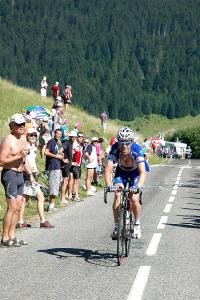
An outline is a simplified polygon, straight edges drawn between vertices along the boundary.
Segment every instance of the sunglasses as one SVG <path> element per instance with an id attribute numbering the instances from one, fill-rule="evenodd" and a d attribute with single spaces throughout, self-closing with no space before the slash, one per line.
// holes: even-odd
<path id="1" fill-rule="evenodd" d="M 22 124 L 13 123 L 18 127 L 25 127 L 25 123 L 20 123 Z"/>
<path id="2" fill-rule="evenodd" d="M 37 134 L 29 134 L 30 137 L 37 137 Z"/>
<path id="3" fill-rule="evenodd" d="M 78 137 L 83 138 L 83 136 L 82 135 L 78 135 Z"/>
<path id="4" fill-rule="evenodd" d="M 119 142 L 119 146 L 128 146 L 132 143 L 129 141 L 119 141 L 118 144 Z"/>

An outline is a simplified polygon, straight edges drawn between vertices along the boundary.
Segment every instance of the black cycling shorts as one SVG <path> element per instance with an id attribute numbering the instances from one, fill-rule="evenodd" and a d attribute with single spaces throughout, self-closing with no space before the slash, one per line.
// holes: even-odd
<path id="1" fill-rule="evenodd" d="M 18 172 L 13 170 L 3 169 L 1 173 L 1 182 L 4 188 L 6 197 L 10 199 L 13 199 L 17 197 L 17 196 L 21 196 L 23 195 L 24 181 L 23 174 L 22 172 Z"/>
<path id="2" fill-rule="evenodd" d="M 71 166 L 70 170 L 70 174 L 71 172 L 73 174 L 73 178 L 76 179 L 80 179 L 81 175 L 81 167 L 79 166 Z"/>
<path id="3" fill-rule="evenodd" d="M 70 169 L 71 165 L 67 164 L 65 166 L 61 168 L 62 173 L 62 177 L 64 178 L 69 177 L 70 171 Z"/>

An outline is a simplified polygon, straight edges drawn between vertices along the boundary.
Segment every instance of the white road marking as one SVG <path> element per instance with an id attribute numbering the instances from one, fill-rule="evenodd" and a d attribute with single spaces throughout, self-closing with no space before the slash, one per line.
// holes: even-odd
<path id="1" fill-rule="evenodd" d="M 179 179 L 177 179 L 177 182 L 176 180 L 175 185 L 179 185 Z"/>
<path id="2" fill-rule="evenodd" d="M 169 200 L 167 201 L 172 202 L 173 202 L 175 198 L 174 196 L 170 196 Z"/>
<path id="3" fill-rule="evenodd" d="M 181 176 L 179 176 L 178 175 L 177 180 L 180 180 Z"/>
<path id="4" fill-rule="evenodd" d="M 157 227 L 157 229 L 164 229 L 167 221 L 168 220 L 168 216 L 161 216 L 161 218 Z"/>
<path id="5" fill-rule="evenodd" d="M 149 266 L 141 266 L 139 269 L 135 279 L 131 290 L 127 299 L 128 300 L 138 300 L 142 299 L 142 297 L 144 290 L 145 286 L 147 282 L 151 267 Z"/>
<path id="6" fill-rule="evenodd" d="M 158 246 L 162 235 L 161 233 L 155 233 L 152 238 L 150 242 L 149 246 L 146 252 L 146 255 L 150 256 L 155 255 Z"/>
<path id="7" fill-rule="evenodd" d="M 173 188 L 173 190 L 177 190 L 178 189 L 178 185 L 175 184 Z"/>
<path id="8" fill-rule="evenodd" d="M 177 190 L 172 190 L 171 195 L 174 196 L 177 194 Z"/>
<path id="9" fill-rule="evenodd" d="M 172 207 L 172 204 L 168 204 L 170 203 L 166 204 L 165 208 L 164 209 L 164 213 L 169 213 Z"/>

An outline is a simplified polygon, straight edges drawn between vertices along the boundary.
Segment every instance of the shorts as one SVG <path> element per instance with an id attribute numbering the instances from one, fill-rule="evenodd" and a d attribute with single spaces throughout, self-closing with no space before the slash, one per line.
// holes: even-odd
<path id="1" fill-rule="evenodd" d="M 64 178 L 69 177 L 71 165 L 67 164 L 62 168 L 61 169 L 62 173 L 62 177 Z"/>
<path id="2" fill-rule="evenodd" d="M 49 173 L 49 194 L 53 196 L 58 196 L 60 187 L 61 177 L 61 171 L 60 169 L 58 170 L 51 170 Z"/>
<path id="3" fill-rule="evenodd" d="M 70 173 L 74 174 L 73 175 L 73 179 L 80 179 L 81 175 L 81 167 L 79 166 L 71 166 L 70 171 Z"/>
<path id="4" fill-rule="evenodd" d="M 126 187 L 128 182 L 129 182 L 129 186 L 135 186 L 137 185 L 138 177 L 140 176 L 133 171 L 126 171 L 122 170 L 119 168 L 117 168 L 115 174 L 113 181 L 114 186 L 115 185 L 119 183 L 122 183 L 124 187 Z"/>
<path id="5" fill-rule="evenodd" d="M 16 198 L 18 196 L 22 196 L 23 194 L 24 183 L 23 174 L 22 172 L 17 172 L 13 170 L 3 169 L 1 173 L 1 182 L 4 188 L 6 197 L 10 199 Z"/>
<path id="6" fill-rule="evenodd" d="M 71 104 L 71 100 L 69 99 L 63 99 L 64 103 L 65 104 L 69 104 L 70 105 Z"/>

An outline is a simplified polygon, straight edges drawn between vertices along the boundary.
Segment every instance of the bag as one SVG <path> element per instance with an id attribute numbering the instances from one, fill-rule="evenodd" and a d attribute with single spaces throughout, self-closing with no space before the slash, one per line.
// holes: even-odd
<path id="1" fill-rule="evenodd" d="M 36 197 L 37 188 L 37 184 L 33 183 L 29 181 L 25 181 L 23 192 L 24 195 L 33 196 L 31 197 Z"/>

